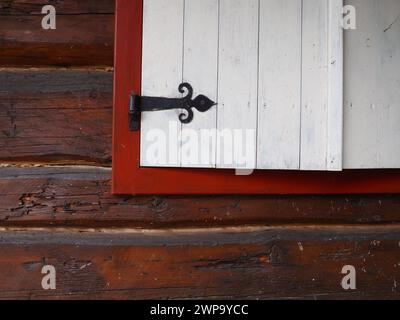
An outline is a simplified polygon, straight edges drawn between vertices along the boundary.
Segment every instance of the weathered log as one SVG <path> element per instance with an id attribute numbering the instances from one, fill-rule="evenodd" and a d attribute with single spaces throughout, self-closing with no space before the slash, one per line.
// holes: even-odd
<path id="1" fill-rule="evenodd" d="M 57 161 L 66 162 L 70 160 L 78 162 L 84 161 L 109 165 L 111 161 L 112 109 L 112 73 L 107 71 L 53 70 L 32 71 L 28 70 L 0 70 L 0 161 L 31 161 L 48 162 Z"/>
<path id="2" fill-rule="evenodd" d="M 203 227 L 232 225 L 289 224 L 323 224 L 330 223 L 345 224 L 396 223 L 400 222 L 400 195 L 371 195 L 323 196 L 272 196 L 262 197 L 242 196 L 232 197 L 228 196 L 186 197 L 117 197 L 110 194 L 111 169 L 84 167 L 49 167 L 47 168 L 0 168 L 0 225 L 17 226 L 61 226 L 65 225 L 87 227 L 127 227 L 154 228 L 177 227 Z"/>
<path id="3" fill-rule="evenodd" d="M 318 299 L 338 298 L 347 299 L 373 298 L 396 299 L 400 295 L 398 286 L 400 253 L 399 247 L 400 231 L 399 227 L 376 228 L 372 227 L 352 228 L 281 227 L 277 228 L 246 229 L 241 228 L 224 230 L 144 232 L 132 231 L 121 233 L 109 231 L 97 232 L 72 232 L 51 230 L 34 232 L 0 232 L 0 298 L 35 299 L 127 299 L 228 298 L 233 299 L 280 298 L 295 299 L 299 298 Z M 352 265 L 357 269 L 356 290 L 344 290 L 340 284 L 344 276 L 341 272 L 344 265 Z M 44 265 L 53 265 L 56 270 L 56 290 L 43 290 L 41 285 L 42 277 L 41 270 Z"/>
<path id="4" fill-rule="evenodd" d="M 9 66 L 108 66 L 113 66 L 114 20 L 114 0 L 62 0 L 55 3 L 51 1 L 13 0 L 0 0 L 0 67 Z M 44 30 L 41 23 L 44 16 L 41 12 L 42 8 L 46 4 L 53 4 L 56 9 L 56 30 Z"/>

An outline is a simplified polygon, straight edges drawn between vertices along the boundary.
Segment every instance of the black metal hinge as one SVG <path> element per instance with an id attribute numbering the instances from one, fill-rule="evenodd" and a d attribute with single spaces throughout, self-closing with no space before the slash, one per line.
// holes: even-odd
<path id="1" fill-rule="evenodd" d="M 200 95 L 193 99 L 193 87 L 188 83 L 182 83 L 178 89 L 181 94 L 187 92 L 186 96 L 179 98 L 149 97 L 144 97 L 133 93 L 130 98 L 129 111 L 129 129 L 132 131 L 138 131 L 140 128 L 140 114 L 143 112 L 163 111 L 167 110 L 180 109 L 187 111 L 179 114 L 179 119 L 181 123 L 186 124 L 191 123 L 194 117 L 193 108 L 194 108 L 200 112 L 206 112 L 216 105 L 216 103 L 204 95 Z"/>

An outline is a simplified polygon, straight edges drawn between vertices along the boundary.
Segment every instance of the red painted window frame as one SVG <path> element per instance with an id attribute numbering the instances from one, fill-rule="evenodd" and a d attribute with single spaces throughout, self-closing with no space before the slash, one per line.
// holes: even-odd
<path id="1" fill-rule="evenodd" d="M 299 194 L 396 193 L 400 193 L 400 170 L 364 170 L 337 172 L 259 171 L 249 176 L 236 176 L 233 170 L 199 169 L 169 168 L 140 168 L 140 132 L 130 132 L 128 128 L 128 107 L 129 97 L 132 92 L 141 92 L 142 36 L 143 0 L 116 0 L 116 7 L 114 105 L 113 142 L 113 174 L 112 193 L 117 194 L 157 194 L 161 195 L 188 194 Z"/>

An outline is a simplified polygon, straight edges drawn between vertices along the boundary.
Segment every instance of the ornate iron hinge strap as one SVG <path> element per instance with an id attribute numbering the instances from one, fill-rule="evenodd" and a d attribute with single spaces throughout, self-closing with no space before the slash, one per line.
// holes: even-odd
<path id="1" fill-rule="evenodd" d="M 150 97 L 140 96 L 133 93 L 130 98 L 129 115 L 129 127 L 131 131 L 138 131 L 140 128 L 140 116 L 141 112 L 165 111 L 166 110 L 181 109 L 186 111 L 179 114 L 179 119 L 181 123 L 186 124 L 191 123 L 194 117 L 193 108 L 194 108 L 200 112 L 206 112 L 216 105 L 216 103 L 204 95 L 200 95 L 193 99 L 193 87 L 188 83 L 181 83 L 178 89 L 181 94 L 187 92 L 186 96 L 179 98 Z"/>

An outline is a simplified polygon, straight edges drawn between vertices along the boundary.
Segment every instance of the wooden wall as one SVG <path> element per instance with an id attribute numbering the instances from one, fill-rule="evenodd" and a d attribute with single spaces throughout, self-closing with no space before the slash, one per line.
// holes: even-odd
<path id="1" fill-rule="evenodd" d="M 42 30 L 40 10 L 46 0 L 0 0 L 0 298 L 54 299 L 62 298 L 292 298 L 326 299 L 331 298 L 399 298 L 400 272 L 400 199 L 398 195 L 344 196 L 194 197 L 115 197 L 110 195 L 112 110 L 114 0 L 57 0 L 57 30 Z M 41 287 L 41 267 L 48 264 L 55 265 L 57 272 L 57 290 L 44 292 Z M 357 291 L 343 291 L 341 268 L 346 265 L 354 265 L 357 270 Z"/>

